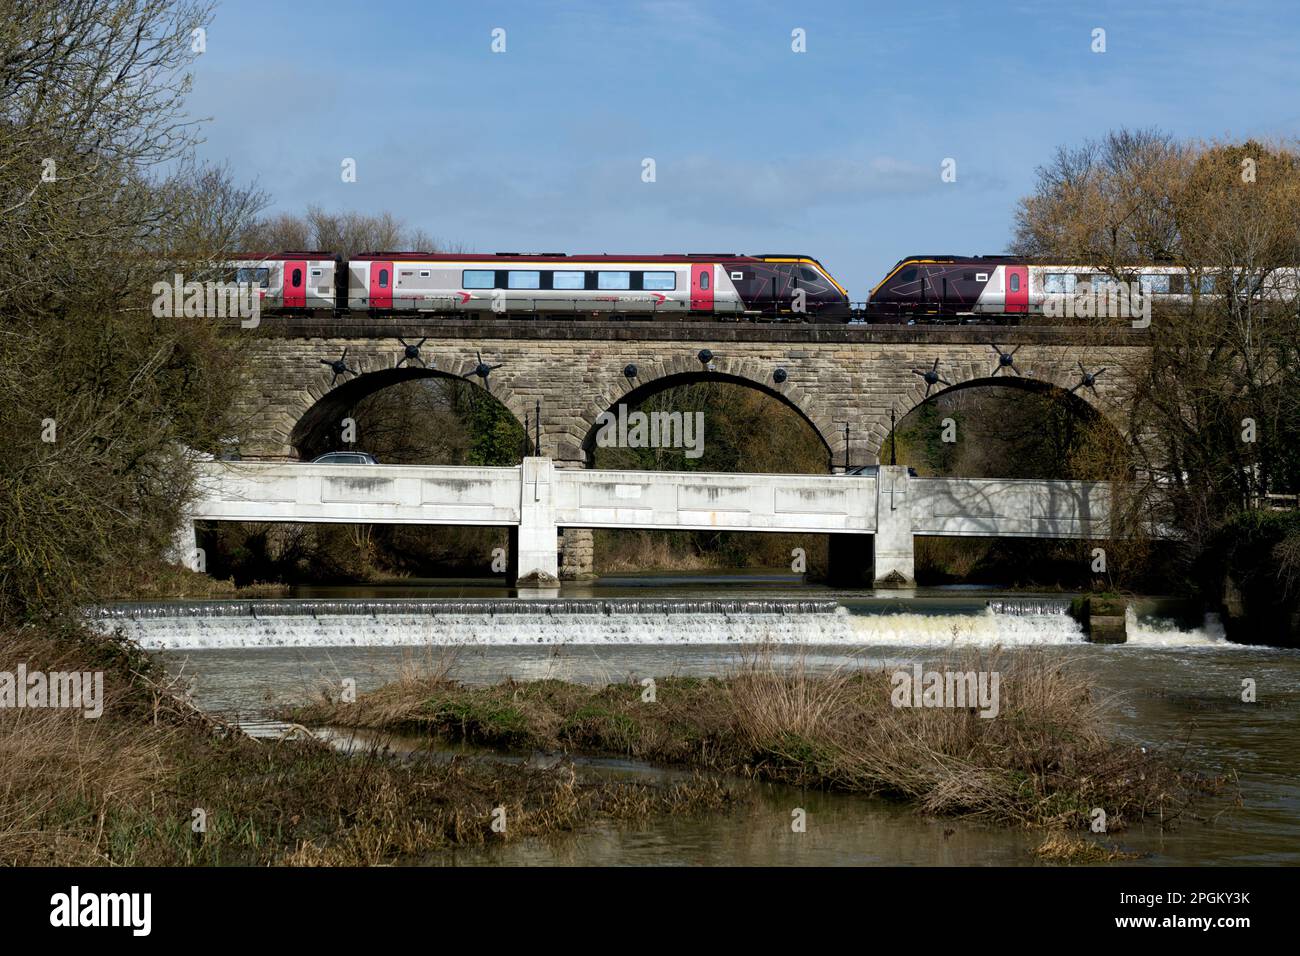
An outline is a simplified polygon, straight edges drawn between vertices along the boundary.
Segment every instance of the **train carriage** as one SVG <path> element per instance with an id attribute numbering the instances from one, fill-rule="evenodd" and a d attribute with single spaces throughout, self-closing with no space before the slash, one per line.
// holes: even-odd
<path id="1" fill-rule="evenodd" d="M 1084 293 L 1103 297 L 1119 291 L 1120 282 L 1104 271 L 1088 264 L 1038 262 L 1010 256 L 970 256 L 916 255 L 900 260 L 871 292 L 864 317 L 870 321 L 962 322 L 1017 322 L 1027 316 L 1050 314 L 1055 307 L 1074 309 L 1074 305 Z M 1128 267 L 1128 282 L 1147 306 L 1191 304 L 1197 296 L 1223 291 L 1217 283 L 1228 281 L 1245 290 L 1250 285 L 1242 274 L 1224 276 L 1217 270 L 1195 273 L 1185 267 L 1156 263 Z M 1294 298 L 1297 288 L 1297 270 L 1278 270 L 1267 278 L 1267 296 Z M 1105 307 L 1111 310 L 1120 300 L 1118 293 Z"/>
<path id="2" fill-rule="evenodd" d="M 279 311 L 307 311 L 336 308 L 338 301 L 335 279 L 343 272 L 341 258 L 329 252 L 315 251 L 290 251 L 274 254 L 243 253 L 229 265 L 233 271 L 231 278 L 234 282 L 249 283 L 258 290 L 262 310 Z"/>
<path id="3" fill-rule="evenodd" d="M 732 254 L 644 255 L 586 255 L 501 253 L 472 255 L 389 252 L 360 255 L 348 261 L 347 308 L 354 310 L 545 318 L 655 318 L 718 317 L 821 321 L 848 319 L 849 305 L 846 292 L 815 259 L 805 256 L 744 256 Z"/>

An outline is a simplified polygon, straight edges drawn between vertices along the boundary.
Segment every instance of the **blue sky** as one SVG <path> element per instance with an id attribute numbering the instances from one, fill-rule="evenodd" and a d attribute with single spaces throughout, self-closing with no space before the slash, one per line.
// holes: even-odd
<path id="1" fill-rule="evenodd" d="M 807 253 L 818 256 L 858 300 L 897 258 L 916 252 L 997 253 L 1010 241 L 1015 205 L 1054 150 L 1121 126 L 1158 127 L 1187 138 L 1294 137 L 1300 127 L 1300 9 L 1293 0 L 1274 2 L 1035 3 L 693 2 L 670 0 L 498 3 L 319 0 L 310 4 L 222 0 L 208 29 L 207 51 L 196 61 L 191 113 L 210 118 L 201 154 L 267 189 L 277 211 L 300 211 L 313 202 L 331 210 L 390 211 L 441 239 L 475 251 Z M 357 182 L 341 182 L 342 159 L 356 159 Z M 807 53 L 791 52 L 791 31 L 805 30 Z M 1106 53 L 1092 53 L 1092 30 L 1106 30 Z M 492 53 L 492 29 L 505 29 L 506 52 Z M 956 182 L 941 181 L 941 163 L 956 160 Z M 656 182 L 642 182 L 643 159 L 655 159 Z"/>

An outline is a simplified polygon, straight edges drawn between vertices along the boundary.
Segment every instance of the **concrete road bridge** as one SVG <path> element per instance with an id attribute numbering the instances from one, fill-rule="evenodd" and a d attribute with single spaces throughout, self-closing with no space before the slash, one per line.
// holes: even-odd
<path id="1" fill-rule="evenodd" d="M 195 547 L 194 521 L 421 524 L 505 526 L 510 533 L 509 577 L 521 586 L 549 586 L 559 582 L 559 532 L 564 528 L 697 529 L 830 534 L 831 574 L 839 580 L 902 587 L 914 584 L 914 536 L 997 536 L 1088 539 L 1110 537 L 1111 487 L 1107 483 L 910 477 L 905 467 L 882 466 L 877 476 L 721 474 L 565 469 L 549 458 L 529 457 L 516 467 L 346 465 L 212 461 L 199 464 L 198 495 L 176 548 L 180 560 Z"/>
<path id="2" fill-rule="evenodd" d="M 265 317 L 258 329 L 248 331 L 248 379 L 232 397 L 244 427 L 243 455 L 293 459 L 338 432 L 341 421 L 362 398 L 390 385 L 432 375 L 465 378 L 488 391 L 523 424 L 540 425 L 540 453 L 560 470 L 591 467 L 599 416 L 624 404 L 632 406 L 662 389 L 702 381 L 728 382 L 755 389 L 792 408 L 811 426 L 826 447 L 828 470 L 877 461 L 894 412 L 899 420 L 927 398 L 946 391 L 996 383 L 1067 396 L 1084 413 L 1105 416 L 1122 434 L 1126 429 L 1121 403 L 1128 369 L 1147 354 L 1146 332 L 1130 328 L 877 326 L 871 325 L 791 325 L 708 322 L 621 322 L 356 318 Z M 591 529 L 567 518 L 561 571 L 565 577 L 591 571 Z"/>

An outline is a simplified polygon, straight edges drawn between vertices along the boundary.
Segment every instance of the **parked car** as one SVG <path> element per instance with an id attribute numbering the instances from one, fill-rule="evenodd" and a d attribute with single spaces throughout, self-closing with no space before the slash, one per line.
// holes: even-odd
<path id="1" fill-rule="evenodd" d="M 364 464 L 375 465 L 380 463 L 376 457 L 368 452 L 358 451 L 333 451 L 313 459 L 311 463 L 328 464 Z"/>
<path id="2" fill-rule="evenodd" d="M 845 476 L 874 477 L 878 477 L 880 465 L 876 464 L 868 464 L 854 467 L 845 472 L 839 473 Z M 909 466 L 907 472 L 909 477 L 919 477 L 915 469 Z"/>

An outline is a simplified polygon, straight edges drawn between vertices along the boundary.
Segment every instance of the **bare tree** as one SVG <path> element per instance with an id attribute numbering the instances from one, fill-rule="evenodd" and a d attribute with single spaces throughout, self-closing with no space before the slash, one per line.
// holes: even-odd
<path id="1" fill-rule="evenodd" d="M 254 223 L 239 238 L 245 250 L 268 252 L 293 249 L 331 251 L 347 257 L 361 253 L 379 251 L 410 251 L 439 252 L 460 251 L 457 247 L 437 241 L 423 229 L 410 227 L 391 213 L 365 214 L 351 211 L 331 213 L 313 204 L 303 215 L 282 213 Z"/>
<path id="2" fill-rule="evenodd" d="M 177 0 L 0 0 L 0 352 L 0 418 L 8 425 L 0 451 L 0 620 L 51 613 L 92 597 L 109 568 L 156 559 L 168 544 L 189 490 L 188 449 L 212 449 L 229 428 L 229 392 L 237 381 L 239 351 L 210 319 L 156 316 L 151 285 L 174 269 L 196 277 L 219 261 L 265 200 L 256 189 L 235 184 L 227 170 L 197 166 L 191 152 L 198 126 L 183 110 L 190 79 L 185 71 L 210 14 L 208 5 Z"/>
<path id="3" fill-rule="evenodd" d="M 1148 483 L 1140 499 L 1152 521 L 1180 531 L 1189 568 L 1234 514 L 1251 511 L 1266 493 L 1300 488 L 1300 207 L 1300 151 L 1294 143 L 1181 143 L 1160 132 L 1120 132 L 1074 149 L 1064 149 L 1040 172 L 1036 190 L 1020 202 L 1014 247 L 1022 254 L 1085 262 L 1120 280 L 1133 280 L 1137 265 L 1166 261 L 1182 275 L 1191 304 L 1156 304 L 1147 338 L 1150 354 L 1115 371 L 1131 388 L 1122 398 L 1130 440 L 1128 467 Z M 1092 461 L 1119 464 L 1114 455 L 1097 454 Z"/>

